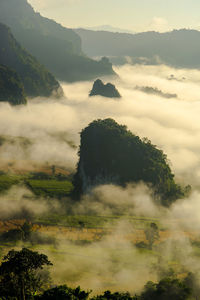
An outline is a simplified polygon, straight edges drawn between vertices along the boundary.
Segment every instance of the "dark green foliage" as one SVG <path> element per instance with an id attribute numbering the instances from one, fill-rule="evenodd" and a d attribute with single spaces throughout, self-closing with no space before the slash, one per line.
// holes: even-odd
<path id="1" fill-rule="evenodd" d="M 11 105 L 26 104 L 26 100 L 24 90 L 24 88 L 20 78 L 17 73 L 13 70 L 5 66 L 1 65 L 0 66 L 0 102 L 9 102 Z"/>
<path id="2" fill-rule="evenodd" d="M 78 34 L 76 34 L 73 30 L 65 28 L 58 24 L 54 21 L 43 17 L 38 13 L 37 14 L 26 0 L 0 0 L 0 20 L 11 28 L 16 38 L 21 44 L 24 47 L 52 72 L 58 79 L 66 81 L 71 81 L 92 79 L 98 76 L 105 75 L 113 75 L 115 74 L 109 61 L 105 59 L 98 61 L 93 60 L 87 57 L 82 53 L 81 46 L 81 40 Z"/>
<path id="3" fill-rule="evenodd" d="M 78 287 L 74 289 L 70 288 L 65 285 L 62 285 L 48 290 L 43 293 L 43 295 L 34 298 L 37 300 L 84 300 L 88 299 L 90 292 L 86 292 L 81 290 L 80 287 Z"/>
<path id="4" fill-rule="evenodd" d="M 11 242 L 15 244 L 17 243 L 15 242 L 22 241 L 24 238 L 24 232 L 20 229 L 12 229 L 8 231 L 1 234 L 0 237 L 0 242 L 1 242 L 5 243 L 4 242 L 8 243 L 6 242 Z"/>
<path id="5" fill-rule="evenodd" d="M 79 197 L 83 193 L 93 186 L 100 184 L 107 184 L 112 183 L 124 186 L 128 183 L 134 182 L 136 183 L 142 181 L 153 187 L 156 195 L 160 197 L 163 205 L 168 206 L 179 197 L 183 197 L 184 193 L 179 185 L 175 183 L 173 175 L 168 164 L 166 155 L 148 140 L 142 140 L 137 136 L 128 131 L 126 126 L 119 125 L 112 119 L 92 121 L 81 133 L 81 141 L 79 155 L 80 157 L 76 174 L 74 180 L 75 189 L 74 191 L 75 197 Z"/>
<path id="6" fill-rule="evenodd" d="M 192 297 L 193 295 L 194 299 L 198 299 L 198 298 L 200 294 L 199 278 L 196 276 L 195 275 L 195 274 L 190 272 L 184 280 L 185 285 L 190 288 L 192 292 Z"/>
<path id="7" fill-rule="evenodd" d="M 105 97 L 114 98 L 120 98 L 121 96 L 116 88 L 113 84 L 109 83 L 105 84 L 99 79 L 98 79 L 94 82 L 93 87 L 89 95 L 90 96 L 100 95 Z"/>
<path id="8" fill-rule="evenodd" d="M 146 229 L 145 232 L 146 239 L 148 242 L 149 249 L 152 249 L 152 247 L 155 241 L 159 239 L 159 231 L 158 227 L 155 223 L 151 223 L 149 228 Z"/>
<path id="9" fill-rule="evenodd" d="M 30 239 L 32 232 L 32 227 L 31 223 L 26 221 L 22 226 L 21 229 L 23 231 L 24 235 L 23 239 L 24 241 L 28 241 Z"/>
<path id="10" fill-rule="evenodd" d="M 5 256 L 1 265 L 0 266 L 0 297 L 15 297 L 19 300 L 31 299 L 35 292 L 40 290 L 42 282 L 41 278 L 38 274 L 38 270 L 42 270 L 44 265 L 52 265 L 47 256 L 24 248 L 20 251 L 10 250 L 6 256 Z"/>
<path id="11" fill-rule="evenodd" d="M 3 64 L 17 71 L 22 82 L 23 83 L 26 95 L 31 97 L 42 96 L 49 97 L 53 92 L 55 95 L 59 95 L 61 89 L 59 84 L 56 80 L 51 73 L 50 73 L 32 56 L 24 49 L 20 45 L 15 39 L 12 34 L 8 27 L 0 23 L 0 38 L 1 42 L 0 47 L 0 64 Z"/>
<path id="12" fill-rule="evenodd" d="M 15 244 L 15 243 L 19 241 L 23 241 L 25 242 L 30 240 L 32 232 L 32 226 L 29 222 L 25 222 L 21 227 L 21 228 L 16 229 L 12 229 L 6 232 L 4 232 L 1 234 L 0 235 L 0 242 L 11 242 Z"/>
<path id="13" fill-rule="evenodd" d="M 112 293 L 109 291 L 105 291 L 103 295 L 101 295 L 91 298 L 93 300 L 137 300 L 137 297 L 132 297 L 128 292 L 124 293 L 114 292 L 116 293 Z"/>
<path id="14" fill-rule="evenodd" d="M 178 279 L 169 278 L 165 278 L 160 281 L 160 282 L 156 284 L 152 282 L 148 282 L 145 287 L 144 291 L 139 299 L 144 300 L 187 300 L 191 294 L 191 292 L 190 288 L 186 286 L 186 284 L 182 281 Z"/>
<path id="15" fill-rule="evenodd" d="M 21 228 L 16 229 L 12 229 L 6 232 L 1 233 L 0 236 L 0 243 L 8 243 L 14 245 L 19 242 L 30 243 L 28 244 L 34 245 L 38 244 L 42 245 L 47 244 L 56 245 L 56 239 L 52 236 L 45 235 L 45 234 L 33 231 L 32 230 L 32 226 L 29 222 L 25 222 Z"/>

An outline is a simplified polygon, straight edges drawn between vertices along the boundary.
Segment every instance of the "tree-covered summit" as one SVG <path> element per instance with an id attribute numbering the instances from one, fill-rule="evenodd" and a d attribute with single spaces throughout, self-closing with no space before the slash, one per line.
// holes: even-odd
<path id="1" fill-rule="evenodd" d="M 113 98 L 120 98 L 121 96 L 120 94 L 114 85 L 110 83 L 105 84 L 99 79 L 98 79 L 94 82 L 92 90 L 90 92 L 89 96 L 94 96 L 99 95 L 104 97 Z"/>
<path id="2" fill-rule="evenodd" d="M 0 102 L 9 102 L 11 105 L 26 104 L 26 100 L 24 90 L 24 88 L 19 76 L 18 75 L 15 71 L 5 66 L 1 65 L 0 66 Z"/>
<path id="3" fill-rule="evenodd" d="M 23 84 L 25 91 L 26 95 L 31 97 L 42 96 L 47 97 L 52 94 L 59 95 L 61 91 L 61 88 L 58 82 L 51 73 L 47 71 L 45 67 L 40 64 L 37 60 L 24 49 L 20 45 L 15 39 L 12 34 L 9 28 L 5 24 L 0 23 L 0 64 L 6 65 L 10 68 L 14 69 L 18 74 Z"/>
<path id="4" fill-rule="evenodd" d="M 100 184 L 107 184 L 111 183 L 124 186 L 128 183 L 137 183 L 142 181 L 148 184 L 155 192 L 156 199 L 160 199 L 163 205 L 167 206 L 178 198 L 183 197 L 184 192 L 179 185 L 175 183 L 174 176 L 168 164 L 166 155 L 162 151 L 158 149 L 147 139 L 141 139 L 130 131 L 124 125 L 120 125 L 112 119 L 96 120 L 89 124 L 81 133 L 81 140 L 79 154 L 80 157 L 74 181 L 75 185 L 75 193 L 77 197 L 81 194 L 87 192 L 90 188 Z"/>

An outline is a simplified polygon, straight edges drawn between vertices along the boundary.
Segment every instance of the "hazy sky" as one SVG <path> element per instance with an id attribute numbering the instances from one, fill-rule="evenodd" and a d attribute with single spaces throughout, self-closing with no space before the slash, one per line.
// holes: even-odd
<path id="1" fill-rule="evenodd" d="M 66 26 L 71 27 L 86 27 L 102 25 L 110 25 L 135 31 L 142 31 L 153 30 L 164 31 L 176 28 L 200 28 L 200 0 L 28 0 L 37 11 L 41 12 L 42 15 L 52 18 Z"/>

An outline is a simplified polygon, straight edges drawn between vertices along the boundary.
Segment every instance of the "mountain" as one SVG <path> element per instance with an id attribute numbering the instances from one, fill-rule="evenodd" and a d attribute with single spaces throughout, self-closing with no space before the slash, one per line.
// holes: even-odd
<path id="1" fill-rule="evenodd" d="M 100 31 L 106 31 L 113 32 L 128 33 L 134 34 L 134 32 L 130 30 L 126 29 L 118 28 L 119 27 L 114 27 L 110 25 L 99 25 L 101 26 L 87 27 L 83 28 L 87 30 Z"/>
<path id="2" fill-rule="evenodd" d="M 101 31 L 94 31 L 82 29 L 77 29 L 76 32 L 78 33 L 82 40 L 83 51 L 88 55 L 92 57 L 101 56 L 116 57 L 118 58 L 117 62 L 126 63 L 125 57 L 130 56 L 132 59 L 133 63 L 156 64 L 165 63 L 175 67 L 196 68 L 200 68 L 200 31 L 182 29 L 164 33 L 152 32 L 147 32 L 134 34 L 122 33 L 116 33 Z M 114 59 L 110 61 L 114 61 Z"/>
<path id="3" fill-rule="evenodd" d="M 105 84 L 99 79 L 98 79 L 94 82 L 92 90 L 90 92 L 89 96 L 94 96 L 99 95 L 104 97 L 113 98 L 120 98 L 121 96 L 116 88 L 113 84 L 109 83 Z"/>
<path id="4" fill-rule="evenodd" d="M 19 76 L 18 75 L 15 71 L 5 66 L 1 65 L 0 66 L 0 102 L 8 102 L 12 105 L 26 104 L 26 100 L 24 90 L 24 88 Z"/>
<path id="5" fill-rule="evenodd" d="M 81 40 L 78 34 L 71 29 L 65 28 L 58 24 L 54 21 L 43 17 L 38 13 L 36 13 L 27 0 L 0 0 L 0 22 L 4 23 L 10 27 L 15 37 L 21 44 L 25 48 L 43 64 L 60 80 L 67 81 L 85 80 L 104 75 L 113 75 L 115 74 L 112 68 L 112 64 L 107 60 L 96 61 L 89 58 L 84 55 L 81 48 Z"/>
<path id="6" fill-rule="evenodd" d="M 3 24 L 0 23 L 0 64 L 6 65 L 6 66 L 15 70 L 18 74 L 23 84 L 26 95 L 31 97 L 42 96 L 49 97 L 53 92 L 56 96 L 60 94 L 61 88 L 59 84 L 53 76 L 39 62 L 23 48 L 20 45 L 15 39 L 12 34 L 9 28 Z"/>
<path id="7" fill-rule="evenodd" d="M 137 183 L 142 181 L 146 183 L 154 189 L 156 198 L 160 200 L 163 205 L 168 206 L 178 198 L 183 197 L 184 193 L 180 186 L 175 183 L 174 177 L 168 164 L 166 155 L 162 151 L 158 149 L 147 139 L 142 140 L 137 136 L 128 131 L 126 126 L 117 124 L 113 119 L 95 120 L 87 126 L 81 133 L 81 141 L 79 155 L 80 156 L 76 174 L 74 180 L 75 189 L 74 193 L 77 198 L 83 193 L 87 192 L 93 187 L 103 184 L 115 184 L 123 186 L 129 183 Z"/>

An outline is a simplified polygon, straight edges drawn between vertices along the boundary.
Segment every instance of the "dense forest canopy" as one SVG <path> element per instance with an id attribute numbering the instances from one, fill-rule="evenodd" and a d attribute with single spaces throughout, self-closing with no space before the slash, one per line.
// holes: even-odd
<path id="1" fill-rule="evenodd" d="M 0 23 L 0 38 L 1 42 L 0 47 L 0 64 L 3 64 L 17 71 L 23 83 L 26 95 L 31 97 L 42 96 L 48 97 L 53 93 L 59 95 L 61 91 L 61 87 L 52 74 L 47 71 L 45 67 L 44 67 L 31 55 L 24 49 L 20 45 L 15 39 L 12 34 L 9 28 L 3 24 Z"/>
<path id="2" fill-rule="evenodd" d="M 1 65 L 0 66 L 0 102 L 8 102 L 13 105 L 24 104 L 26 104 L 26 100 L 24 90 L 24 88 L 19 76 L 18 75 L 15 71 L 5 66 Z"/>
<path id="3" fill-rule="evenodd" d="M 80 157 L 77 170 L 75 177 L 75 190 L 77 194 L 84 193 L 93 186 L 100 184 L 106 184 L 111 183 L 118 184 L 123 186 L 132 182 L 136 183 L 142 181 L 153 187 L 156 195 L 160 197 L 162 204 L 167 206 L 178 198 L 183 196 L 184 192 L 179 185 L 175 183 L 173 174 L 168 164 L 166 155 L 162 151 L 158 149 L 147 139 L 142 140 L 137 136 L 131 133 L 126 126 L 117 124 L 113 119 L 95 120 L 81 132 L 81 141 L 79 153 Z"/>
<path id="4" fill-rule="evenodd" d="M 107 60 L 101 59 L 100 62 L 87 57 L 82 53 L 81 46 L 81 40 L 78 34 L 75 33 L 72 29 L 68 29 L 63 27 L 52 20 L 42 17 L 38 12 L 37 14 L 26 0 L 0 0 L 0 22 L 4 23 L 10 27 L 15 37 L 21 44 L 24 47 L 43 64 L 59 79 L 65 81 L 71 81 L 92 79 L 98 76 L 105 75 L 113 75 L 115 74 L 112 68 L 112 64 Z"/>
<path id="5" fill-rule="evenodd" d="M 91 295 L 92 290 L 84 291 L 79 286 L 75 288 L 71 288 L 66 285 L 61 285 L 48 288 L 52 279 L 47 271 L 46 276 L 42 276 L 41 270 L 45 267 L 52 265 L 47 256 L 31 250 L 24 248 L 20 251 L 12 250 L 8 252 L 0 266 L 0 295 L 1 299 L 11 299 L 23 300 L 27 299 L 44 300 L 88 300 L 139 300 L 183 300 L 196 299 L 199 291 L 195 286 L 195 278 L 193 273 L 187 273 L 183 278 L 179 279 L 172 276 L 163 278 L 158 282 L 156 283 L 148 281 L 140 295 L 132 295 L 128 292 L 112 292 L 108 290 L 102 294 L 97 296 Z"/>

